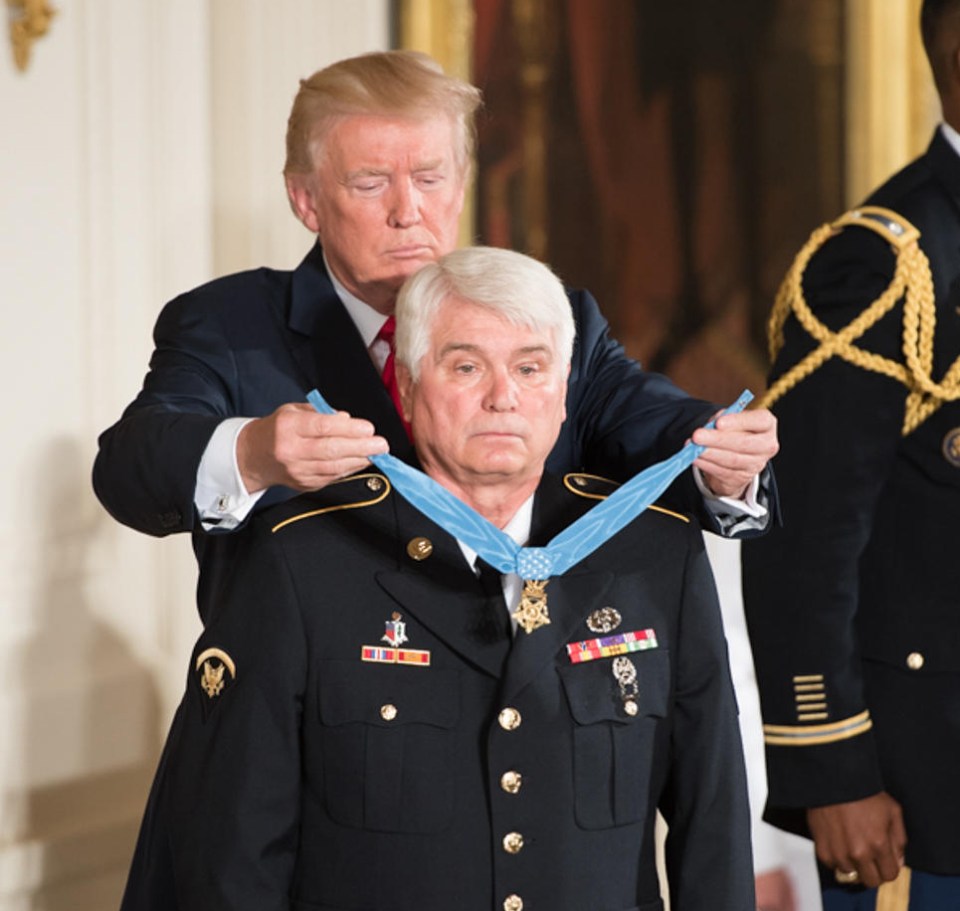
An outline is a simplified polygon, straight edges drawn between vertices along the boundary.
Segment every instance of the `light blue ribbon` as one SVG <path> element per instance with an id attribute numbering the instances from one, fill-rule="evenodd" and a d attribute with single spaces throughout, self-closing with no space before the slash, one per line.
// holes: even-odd
<path id="1" fill-rule="evenodd" d="M 515 573 L 525 580 L 543 580 L 562 573 L 582 560 L 628 524 L 657 499 L 676 477 L 697 459 L 705 448 L 690 441 L 672 456 L 643 470 L 574 522 L 542 548 L 520 547 L 506 534 L 427 475 L 389 454 L 373 455 L 369 460 L 384 473 L 403 496 L 421 512 L 456 538 L 466 544 L 489 564 L 503 573 Z M 321 414 L 334 414 L 333 410 L 316 389 L 306 396 L 311 405 Z M 724 410 L 723 414 L 741 412 L 754 397 L 745 389 L 734 404 Z"/>

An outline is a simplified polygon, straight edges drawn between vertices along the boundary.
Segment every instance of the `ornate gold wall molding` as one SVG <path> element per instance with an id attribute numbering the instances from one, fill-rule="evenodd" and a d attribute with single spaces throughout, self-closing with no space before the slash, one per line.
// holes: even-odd
<path id="1" fill-rule="evenodd" d="M 919 27 L 920 0 L 846 0 L 846 152 L 845 197 L 849 205 L 858 204 L 870 190 L 923 151 L 940 116 L 940 107 L 920 38 Z"/>
<path id="2" fill-rule="evenodd" d="M 44 0 L 7 0 L 10 35 L 15 65 L 19 71 L 24 72 L 29 63 L 33 42 L 46 34 L 49 29 L 51 21 L 57 11 Z"/>

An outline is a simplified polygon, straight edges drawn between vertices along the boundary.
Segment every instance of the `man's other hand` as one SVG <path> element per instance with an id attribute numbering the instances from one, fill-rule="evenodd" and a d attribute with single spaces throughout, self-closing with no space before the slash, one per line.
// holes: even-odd
<path id="1" fill-rule="evenodd" d="M 388 452 L 388 444 L 383 437 L 375 435 L 373 425 L 367 420 L 355 418 L 343 411 L 330 415 L 320 414 L 307 403 L 289 403 L 281 406 L 269 416 L 253 420 L 243 427 L 237 439 L 236 450 L 238 469 L 248 493 L 254 493 L 275 485 L 282 485 L 301 491 L 316 490 L 367 465 L 369 456 Z"/>
<path id="2" fill-rule="evenodd" d="M 694 463 L 699 469 L 707 486 L 715 496 L 741 498 L 755 478 L 779 450 L 776 418 L 767 408 L 718 416 L 715 429 L 698 428 L 692 435 L 693 442 L 708 447 Z"/>
<path id="3" fill-rule="evenodd" d="M 841 873 L 857 873 L 859 882 L 870 888 L 878 887 L 882 882 L 895 880 L 902 866 L 907 839 L 900 804 L 884 792 L 861 800 L 807 809 L 807 818 L 818 858 L 826 866 Z"/>

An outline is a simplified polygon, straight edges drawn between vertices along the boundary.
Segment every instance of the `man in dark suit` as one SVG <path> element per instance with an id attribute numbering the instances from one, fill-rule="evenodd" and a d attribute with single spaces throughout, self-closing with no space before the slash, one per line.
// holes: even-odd
<path id="1" fill-rule="evenodd" d="M 960 134 L 960 1 L 926 0 L 921 28 L 943 106 L 944 121 L 926 152 L 876 191 L 860 209 L 816 233 L 788 276 L 773 328 L 782 325 L 782 345 L 773 367 L 771 389 L 784 445 L 775 465 L 785 506 L 785 526 L 766 541 L 751 542 L 743 548 L 744 594 L 763 708 L 769 781 L 768 820 L 812 837 L 823 869 L 825 908 L 874 908 L 876 886 L 896 881 L 912 911 L 960 909 L 960 780 L 956 774 L 960 745 L 960 562 L 951 556 L 960 505 Z M 861 322 L 840 339 L 831 336 L 856 320 Z M 835 346 L 819 366 L 821 343 Z"/>
<path id="2" fill-rule="evenodd" d="M 316 489 L 363 466 L 369 455 L 389 450 L 407 460 L 414 454 L 379 376 L 390 346 L 384 335 L 401 281 L 425 263 L 454 248 L 472 154 L 472 121 L 481 96 L 476 88 L 445 75 L 424 55 L 401 51 L 365 55 L 329 66 L 302 83 L 289 119 L 285 176 L 292 209 L 319 240 L 294 273 L 263 269 L 223 278 L 176 298 L 162 311 L 155 329 L 156 346 L 142 390 L 117 423 L 102 434 L 93 476 L 97 496 L 119 521 L 153 535 L 191 530 L 202 568 L 201 606 L 235 543 L 206 533 L 240 527 L 251 511 L 298 491 Z M 570 292 L 578 333 L 567 402 L 569 418 L 549 464 L 556 471 L 583 467 L 622 479 L 678 447 L 714 407 L 686 396 L 663 377 L 645 373 L 608 337 L 607 326 L 589 293 Z M 769 411 L 723 417 L 715 430 L 696 429 L 697 441 L 709 447 L 697 464 L 709 511 L 703 521 L 726 534 L 755 534 L 771 520 L 770 491 L 757 490 L 756 478 L 776 448 L 775 424 Z M 341 413 L 318 416 L 302 399 L 316 386 Z M 704 505 L 688 473 L 682 503 Z"/>
<path id="3" fill-rule="evenodd" d="M 241 539 L 239 558 L 190 660 L 187 691 L 175 720 L 129 881 L 124 907 L 138 911 L 232 911 L 288 908 L 473 911 L 662 910 L 653 836 L 657 808 L 667 819 L 666 864 L 672 911 L 754 911 L 747 800 L 736 713 L 716 595 L 697 523 L 653 506 L 559 577 L 548 580 L 546 625 L 515 627 L 507 607 L 523 601 L 518 576 L 495 574 L 491 584 L 470 546 L 420 513 L 376 470 L 366 470 L 258 513 Z M 519 544 L 545 545 L 616 486 L 588 475 L 545 475 L 542 469 L 563 422 L 574 327 L 563 286 L 544 265 L 515 252 L 476 247 L 450 253 L 409 281 L 398 302 L 399 387 L 427 474 Z"/>

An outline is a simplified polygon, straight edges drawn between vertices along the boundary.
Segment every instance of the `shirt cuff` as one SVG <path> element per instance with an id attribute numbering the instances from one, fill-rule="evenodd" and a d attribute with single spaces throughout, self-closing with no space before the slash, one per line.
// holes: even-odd
<path id="1" fill-rule="evenodd" d="M 244 487 L 236 460 L 236 440 L 241 430 L 252 418 L 227 418 L 219 424 L 209 440 L 198 467 L 194 502 L 205 531 L 214 529 L 228 531 L 237 527 L 243 522 L 265 491 L 250 494 Z"/>
<path id="2" fill-rule="evenodd" d="M 694 465 L 693 470 L 694 481 L 704 498 L 706 508 L 716 517 L 724 516 L 747 517 L 758 519 L 766 517 L 768 513 L 767 506 L 760 501 L 760 474 L 754 477 L 745 494 L 742 498 L 737 498 L 724 496 L 719 497 L 712 493 L 707 486 L 700 470 Z"/>

